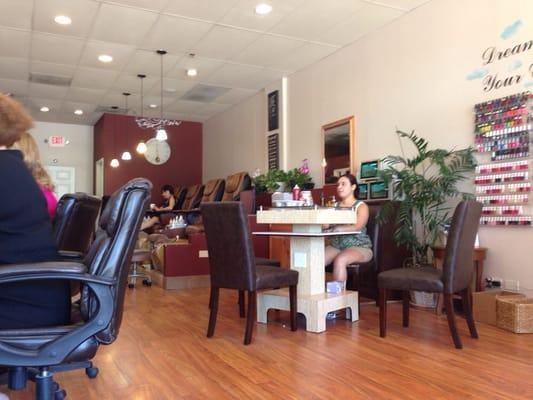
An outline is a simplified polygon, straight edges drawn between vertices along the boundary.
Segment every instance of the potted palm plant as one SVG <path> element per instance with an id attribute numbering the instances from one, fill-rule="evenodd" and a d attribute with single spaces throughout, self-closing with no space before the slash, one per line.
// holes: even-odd
<path id="1" fill-rule="evenodd" d="M 402 140 L 406 140 L 414 146 L 416 151 L 412 157 L 390 155 L 384 158 L 382 162 L 383 168 L 377 173 L 386 183 L 391 185 L 393 192 L 393 200 L 399 202 L 397 211 L 395 215 L 395 226 L 394 239 L 400 245 L 406 245 L 411 251 L 412 259 L 407 260 L 406 266 L 415 267 L 429 263 L 432 259 L 430 250 L 445 227 L 450 222 L 452 207 L 450 200 L 454 198 L 472 196 L 459 190 L 458 183 L 468 178 L 470 173 L 475 169 L 474 149 L 470 147 L 458 150 L 430 149 L 426 140 L 418 136 L 414 132 L 408 133 L 396 130 L 401 146 Z M 392 214 L 392 203 L 388 202 L 381 209 L 378 218 L 382 221 L 388 220 Z"/>

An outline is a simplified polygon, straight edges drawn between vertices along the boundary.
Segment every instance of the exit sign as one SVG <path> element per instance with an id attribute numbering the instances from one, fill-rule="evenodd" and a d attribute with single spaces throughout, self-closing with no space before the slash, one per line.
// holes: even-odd
<path id="1" fill-rule="evenodd" d="M 58 135 L 53 135 L 48 138 L 48 143 L 50 147 L 64 147 L 66 144 L 66 140 L 64 136 Z"/>

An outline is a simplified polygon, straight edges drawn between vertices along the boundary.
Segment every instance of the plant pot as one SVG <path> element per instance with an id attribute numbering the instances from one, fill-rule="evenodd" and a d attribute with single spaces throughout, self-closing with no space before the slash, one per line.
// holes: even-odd
<path id="1" fill-rule="evenodd" d="M 284 182 L 276 182 L 279 187 L 275 190 L 278 192 L 284 192 L 288 191 L 287 188 L 287 184 Z"/>
<path id="2" fill-rule="evenodd" d="M 314 188 L 315 184 L 314 182 L 308 182 L 303 185 L 303 190 L 312 190 Z"/>
<path id="3" fill-rule="evenodd" d="M 410 293 L 411 299 L 411 303 L 416 306 L 424 308 L 435 308 L 437 304 L 437 299 L 438 297 L 436 293 L 417 291 L 411 291 Z"/>

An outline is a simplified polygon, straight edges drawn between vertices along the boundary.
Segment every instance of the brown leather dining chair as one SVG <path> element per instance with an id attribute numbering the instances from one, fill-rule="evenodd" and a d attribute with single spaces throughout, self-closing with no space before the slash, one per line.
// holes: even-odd
<path id="1" fill-rule="evenodd" d="M 409 291 L 414 290 L 443 294 L 449 328 L 456 348 L 461 349 L 462 343 L 457 330 L 453 305 L 453 294 L 460 294 L 462 299 L 464 311 L 471 337 L 477 340 L 478 336 L 472 314 L 471 293 L 471 285 L 473 274 L 473 258 L 475 238 L 478 229 L 482 205 L 475 201 L 461 201 L 456 208 L 453 216 L 450 232 L 448 236 L 445 256 L 442 271 L 432 267 L 393 269 L 378 274 L 379 299 L 380 307 L 380 337 L 386 337 L 387 294 L 389 290 L 403 290 L 403 327 L 409 327 Z"/>
<path id="2" fill-rule="evenodd" d="M 210 307 L 210 314 L 207 337 L 212 337 L 214 333 L 218 309 L 219 289 L 225 288 L 248 292 L 248 306 L 244 344 L 251 344 L 255 315 L 256 317 L 256 291 L 260 289 L 283 287 L 289 286 L 291 331 L 297 330 L 296 321 L 297 304 L 296 293 L 299 272 L 265 265 L 256 265 L 249 229 L 247 215 L 241 202 L 209 202 L 201 205 L 201 210 L 204 222 L 209 259 L 211 288 Z"/>

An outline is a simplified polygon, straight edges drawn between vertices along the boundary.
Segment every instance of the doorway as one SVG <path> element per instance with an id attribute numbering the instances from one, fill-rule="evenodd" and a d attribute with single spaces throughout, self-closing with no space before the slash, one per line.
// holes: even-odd
<path id="1" fill-rule="evenodd" d="M 101 158 L 95 162 L 95 194 L 96 196 L 101 198 L 104 194 L 104 158 Z"/>
<path id="2" fill-rule="evenodd" d="M 54 192 L 58 200 L 65 194 L 70 193 L 75 193 L 75 167 L 55 166 L 47 166 L 46 168 L 49 173 L 51 178 L 54 183 L 55 187 Z"/>

